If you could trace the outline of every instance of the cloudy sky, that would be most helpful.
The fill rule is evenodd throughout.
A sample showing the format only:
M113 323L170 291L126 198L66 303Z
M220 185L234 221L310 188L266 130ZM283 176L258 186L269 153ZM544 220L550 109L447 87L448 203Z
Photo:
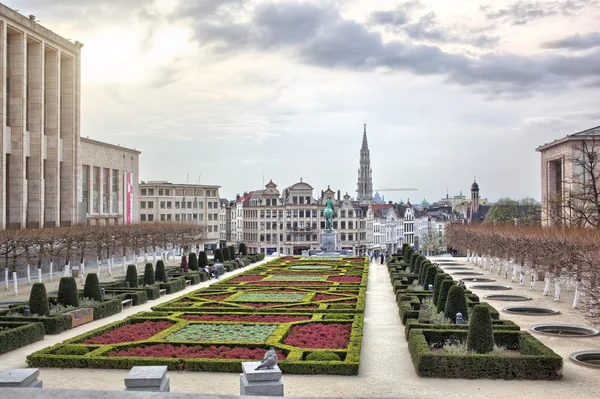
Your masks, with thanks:
M418 0L408 1L368 0L153 0L3 0L24 15L35 14L41 24L66 38L84 42L82 65L82 135L142 150L140 180L187 181L222 185L222 197L259 188L271 178L281 189L303 179L316 189L315 194L328 186L354 196L363 126L366 121L375 187L417 187L418 193L386 192L386 199L419 201L467 192L476 175L483 197L540 198L540 159L536 146L600 124L600 0L539 1L517 0Z

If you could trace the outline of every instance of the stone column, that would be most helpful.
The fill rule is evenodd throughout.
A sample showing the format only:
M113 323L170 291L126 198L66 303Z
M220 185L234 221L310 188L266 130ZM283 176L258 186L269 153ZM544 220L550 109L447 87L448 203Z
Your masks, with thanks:
M25 116L25 61L26 43L24 33L11 31L7 39L10 44L9 74L10 82L10 114L7 121L10 126L11 136L11 148L10 159L8 163L8 177L9 182L7 195L9 212L7 223L8 228L25 228L27 195L26 175L26 151Z
M44 107L43 90L43 63L44 59L43 54L43 48L42 42L32 41L27 44L27 94L28 108L26 124L30 135L30 149L27 170L28 197L27 209L28 213L27 228L43 228L44 192L43 167L43 111Z
M44 134L47 142L44 178L44 227L56 227L60 225L60 156L59 152L60 148L59 125L60 120L59 116L60 78L60 51L49 48L45 46L44 59L44 88L45 94L43 124L44 122Z
M60 64L60 137L62 141L62 159L60 171L60 211L61 225L66 226L70 226L77 223L77 201L78 197L77 170L79 139L75 131L75 61L72 57L61 53Z

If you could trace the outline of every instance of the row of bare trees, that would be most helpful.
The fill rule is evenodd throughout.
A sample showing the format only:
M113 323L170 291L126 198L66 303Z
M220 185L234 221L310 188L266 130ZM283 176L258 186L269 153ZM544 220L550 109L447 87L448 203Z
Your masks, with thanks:
M206 227L195 224L169 223L160 222L129 225L97 226L80 226L65 228L13 230L0 230L0 267L4 268L4 278L5 288L9 290L9 270L12 274L16 294L18 294L17 272L26 268L28 280L30 281L30 267L37 267L38 278L41 282L42 264L49 264L51 279L54 268L64 271L64 275L68 275L72 263L79 265L82 277L84 275L86 259L95 259L95 264L99 266L105 260L108 266L108 273L112 274L115 258L121 258L123 267L125 268L128 255L133 255L135 262L138 254L151 252L156 263L156 252L161 249L175 248L185 245L195 245L201 243L205 237Z
M575 290L573 307L580 308L593 323L600 323L600 231L596 229L505 225L452 225L447 231L447 239L448 245L462 252L466 252L469 259L479 265L506 277L523 284L525 275L529 274L531 278L530 288L534 290L536 281L542 274L544 279L544 295L548 295L552 283L554 283L554 299L560 300L561 286L566 285L567 291L572 285Z

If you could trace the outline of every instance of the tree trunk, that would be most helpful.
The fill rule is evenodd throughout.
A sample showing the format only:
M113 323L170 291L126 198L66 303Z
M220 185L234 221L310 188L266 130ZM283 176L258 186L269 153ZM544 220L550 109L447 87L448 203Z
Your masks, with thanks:
M26 270L28 285L31 285L31 278L30 265L28 262Z
M513 283L516 282L517 276L517 263L513 263L512 278L511 280Z
M85 268L85 260L83 260L81 261L80 270L80 277L82 281L83 282L84 282Z
M38 282L40 283L44 282L42 280L42 269L40 268L37 269L38 278Z
M9 290L9 274L8 267L6 267L5 270L5 289L8 290Z
M578 308L580 303L581 293L581 283L580 281L576 281L575 288L574 298L572 306L574 308Z
M543 296L548 296L550 288L552 275L551 273L546 273L545 278L544 277L545 284L543 294Z
M65 268L64 273L64 277L68 277L70 266L70 261L67 261L64 268Z
M156 248L154 248L153 253L153 262L155 265L157 261L156 256Z
M17 272L15 271L13 271L12 275L13 279L13 283L14 291L15 296L18 296L18 287Z
M126 254L124 254L123 257L123 272L126 273L126 267L127 269L126 262Z
M112 275L112 268L114 261L114 255L111 255L109 259L108 260L108 273L111 277Z
M50 261L49 276L50 281L52 282L53 280L53 261Z
M519 282L522 287L524 284L525 275L525 271L523 270L523 266L519 266L520 272L520 277Z
M536 270L534 268L532 271L530 287L530 290L535 290L535 284L537 276L536 274Z
M466 257L466 261L469 262L470 262L470 252L471 251L467 250Z
M554 293L554 301L560 301L561 288L558 277L555 277L554 280L554 286L555 284Z

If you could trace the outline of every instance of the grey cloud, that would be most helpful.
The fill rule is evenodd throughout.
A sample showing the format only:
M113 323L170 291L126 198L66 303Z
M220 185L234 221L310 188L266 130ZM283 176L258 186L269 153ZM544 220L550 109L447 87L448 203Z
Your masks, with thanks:
M481 6L480 8L488 19L494 20L498 20L516 25L523 25L536 20L558 15L569 16L576 15L583 11L586 7L597 4L597 0L572 0L564 1L556 0L554 1L519 1L507 7L499 9L492 9L491 6Z
M571 36L569 36L559 40L544 42L541 46L542 48L551 49L558 49L581 50L589 49L597 47L600 47L600 32L593 32L585 34L582 35L578 34Z

